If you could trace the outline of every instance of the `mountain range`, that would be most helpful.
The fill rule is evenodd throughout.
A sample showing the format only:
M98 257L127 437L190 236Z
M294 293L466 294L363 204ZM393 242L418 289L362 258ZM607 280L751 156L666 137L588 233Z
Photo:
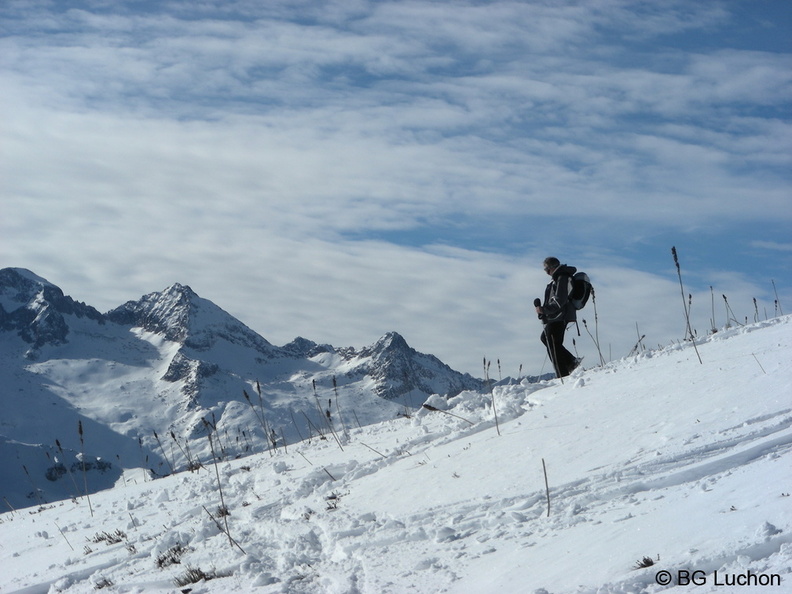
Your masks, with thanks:
M335 411L336 434L316 437L233 459L219 451L231 442L220 425L212 435L216 458L202 458L203 467L154 479L147 470L127 467L111 488L63 501L35 502L0 514L0 592L84 594L101 592L236 594L420 594L521 593L540 594L790 592L792 564L792 314L749 324L730 324L705 337L648 350L589 369L578 368L564 381L513 381L447 398L434 394L412 414L344 430ZM0 491L50 482L82 493L82 470L51 466L51 482L24 462L31 475L15 485L0 482ZM87 449L114 434L82 418ZM162 336L140 328L156 353L170 345ZM116 468L90 459L89 481ZM115 367L134 366L148 350L129 351ZM66 317L71 327L64 347L78 343L75 318ZM94 379L110 388L115 371ZM53 390L66 374L48 374ZM179 447L163 437L167 454ZM85 360L79 370L88 372L94 361ZM0 452L0 466L9 461L6 449ZM206 437L189 442L192 448L208 441ZM35 365L46 362L44 346ZM91 406L100 408L97 389ZM347 399L341 411L353 409Z
M120 477L123 469L141 467L155 477L181 470L210 457L214 447L230 458L307 439L343 439L347 429L414 413L430 395L454 396L464 390L483 390L486 382L454 370L434 356L417 352L396 332L387 333L374 344L360 349L338 348L299 337L284 346L276 346L188 286L177 283L103 313L64 294L61 289L27 269L0 269L0 403L7 416L0 424L0 468L5 486L7 504L21 506L70 497L77 489L75 477L85 468L89 492L109 487Z

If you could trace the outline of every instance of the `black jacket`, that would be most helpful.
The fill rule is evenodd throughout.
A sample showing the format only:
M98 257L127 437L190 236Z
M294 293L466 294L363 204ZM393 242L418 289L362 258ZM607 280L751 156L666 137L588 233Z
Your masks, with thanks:
M569 295L572 288L572 276L577 272L576 268L563 264L553 273L552 280L546 287L542 308L544 313L543 323L564 322L571 322L576 321L576 310L573 304L569 300Z

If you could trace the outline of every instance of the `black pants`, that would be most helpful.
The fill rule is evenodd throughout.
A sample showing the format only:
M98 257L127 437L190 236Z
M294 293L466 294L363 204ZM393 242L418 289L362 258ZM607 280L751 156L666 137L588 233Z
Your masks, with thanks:
M546 346L549 356L553 364L558 377L568 376L575 367L576 360L573 354L568 351L563 345L565 331L567 322L553 322L545 325L541 338L542 343Z

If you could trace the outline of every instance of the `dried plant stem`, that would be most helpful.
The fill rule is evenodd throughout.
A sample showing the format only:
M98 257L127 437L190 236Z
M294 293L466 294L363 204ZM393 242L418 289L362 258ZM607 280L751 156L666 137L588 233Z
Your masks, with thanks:
M473 426L474 423L460 416L450 412L442 410L430 405L424 403L422 406L423 408L433 412L440 412L447 415L457 418Z
M353 407L352 411L354 418L355 416L356 423L359 429L362 429L362 427L358 417L354 408Z
M594 343L598 351L601 366L605 366L605 363L600 347L598 339L593 336L587 325L585 318L583 322L584 327ZM595 318L596 320L596 313Z
M75 497L79 495L80 490L76 483L76 480L69 466L64 462L64 465L70 477L72 482L75 489ZM56 439L55 442L62 459L65 461L66 457L61 445L58 439Z
M142 438L138 435L138 442L141 458L141 466L144 470L144 483L148 481L149 476L148 463L149 462L148 457L144 452Z
M499 427L499 422L496 409L495 404L494 392L492 384L489 377L489 366L491 365L491 361L488 363L485 356L484 361L484 365L485 379L487 384L489 388L491 399L492 408L494 416L497 434L500 436L501 434Z
M542 462L545 482L546 489L547 509L547 517L550 517L550 496L549 485L546 466L544 458L542 458Z
M221 503L221 513L225 526L225 532L229 539L229 543L233 546L235 543L230 534L227 517L229 512L224 502L224 498L216 455L212 438L212 428L208 422L204 418L204 423L207 430L207 436L210 444L216 475Z
M163 456L170 469L172 474L175 472L172 464L166 454L163 446L156 431L153 431L153 433Z
M25 465L23 463L22 467L30 483L39 505L39 506L43 506L43 502L39 493L39 489L38 489L33 481L32 477L29 472Z
M228 457L219 432L218 427L218 423L214 412L212 412L212 424L220 451L220 460L226 460Z
M365 443L361 442L359 442L363 445L380 456L384 458L387 458L387 456L386 456L380 452Z
M229 540L232 546L236 546L243 554L247 554L244 550L235 539L234 540L228 531L227 526L227 519L225 524L225 528L209 510L204 506L202 506L205 511L214 522L217 527L221 532L225 533Z
M598 313L596 301L596 296L594 288L592 286L591 291L591 297L594 310L595 326L595 334L594 341L597 348L600 360L601 365L604 366L605 362L600 346L600 342L598 332ZM585 326L585 319L584 324Z
M56 528L57 528L61 535L67 543L72 551L74 551L74 549L65 535L62 530L58 525L59 524L55 523Z
M724 300L725 306L727 313L727 320L734 321L737 325L741 326L743 325L737 319L728 302L727 298L724 293L722 296Z
M320 417L324 419L326 425L333 436L339 448L343 451L343 448L330 421L328 417L330 411L326 416L324 412L323 413L316 388L316 383L313 379L312 384L318 412L319 410Z
M301 412L306 419L309 425L309 429L312 428L320 437L320 439L325 437L321 430L317 427L313 423L305 412L301 411Z
M265 441L268 450L271 456L273 455L270 446L270 435L263 411L263 406L260 405L261 413L259 413L253 403L248 393L243 388L243 396L250 406L264 433ZM260 391L259 393L260 402L261 400Z
M340 410L338 393L337 386L337 381L334 375L332 379L333 384L333 388L335 396L336 407L339 420L340 420L343 431L346 436L350 435L349 434L342 415Z
M304 439L294 416L293 412L290 407L289 411L293 424L301 441L305 440Z
M89 506L89 510L92 518L93 514L92 505L90 499L87 480L87 472L85 460L84 440L83 429L81 421L78 421L78 430L81 446L81 463L83 471L84 482L86 499L87 499Z
M640 353L644 348L642 342L646 335L641 335L636 321L636 330L638 333L638 340L628 355L628 357L633 355L635 353L636 355Z
M681 270L676 249L675 247L672 247L672 253L674 261L678 274L684 309L688 334L692 343L700 364L704 364L697 349L695 338L691 328L689 311L685 299L683 282L682 284Z
M777 307L780 314L783 315L783 310L782 310L780 301L778 295L774 279L770 279L774 290L776 307Z
M182 447L177 438L174 431L170 430L169 433L172 439L176 444L179 449L187 461L188 469L191 471L196 470L202 467L199 461L193 461L191 455L189 451L189 446L186 450Z
M263 399L262 392L259 381L257 379L256 384L256 390L259 397L259 406L261 414L261 418L263 423L263 427L265 432L265 436L271 441L273 449L277 450L277 444L276 439L272 439L271 436L275 434L274 429L272 429L267 421L263 405Z

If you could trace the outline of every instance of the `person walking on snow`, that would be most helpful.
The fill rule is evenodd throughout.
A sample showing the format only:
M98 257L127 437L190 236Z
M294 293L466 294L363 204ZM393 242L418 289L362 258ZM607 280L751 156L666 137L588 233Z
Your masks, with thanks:
M570 292L572 288L572 278L577 269L566 264L562 265L556 257L547 257L543 263L545 272L553 278L546 288L543 303L536 299L534 303L536 311L544 326L540 341L545 345L558 377L566 377L578 366L579 362L563 345L565 331L568 323L576 321L576 309L569 299Z

